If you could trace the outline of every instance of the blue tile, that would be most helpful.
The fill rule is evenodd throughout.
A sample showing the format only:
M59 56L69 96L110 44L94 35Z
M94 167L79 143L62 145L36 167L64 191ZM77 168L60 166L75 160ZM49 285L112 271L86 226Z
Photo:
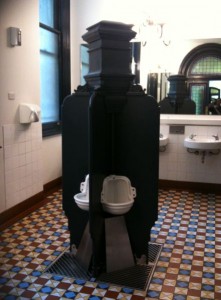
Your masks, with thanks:
M214 234L215 232L215 230L211 229L206 229L206 233L209 233Z
M3 285L8 281L8 279L3 277L0 277L0 284Z
M45 287L42 287L40 291L43 293L51 294L50 293L52 292L52 288L48 286L43 286Z
M52 244L52 240L45 240L44 243L47 244Z
M44 252L43 251L43 249L38 247L38 249L37 247L34 251L38 253Z
M53 262L49 260L46 260L42 263L46 266L47 266L51 264Z
M32 261L34 259L32 257L26 256L28 257L24 257L23 260L23 261L28 262Z
M206 252L203 254L207 257L215 257L215 254L211 252Z
M214 249L215 249L215 245L209 244L205 244L205 248Z
M76 278L75 283L80 285L84 285L86 281L82 279L77 279Z
M188 287L189 283L187 282L181 281L177 281L176 285L179 287L186 288Z
M175 226L173 225L169 228L175 230L179 230L179 226Z
M187 298L187 296L183 295L174 295L173 300L186 300Z
M95 296L91 296L87 299L92 300L99 300L103 298L96 296Z
M191 239L195 239L196 237L196 235L191 234L187 234L186 238Z
M207 223L206 226L209 227L213 227L214 229L215 224L213 223Z
M21 267L15 266L13 267L12 267L11 271L17 273L21 271Z
M66 291L68 292L65 292L64 296L69 299L74 299L76 295L77 294L71 291Z
M57 281L61 281L64 277L59 275L55 275L51 278L53 278L53 280Z
M162 267L156 267L155 271L157 272L161 272L166 273L167 269L168 268Z
M206 236L205 240L214 241L215 241L215 237L210 236Z
M188 255L193 255L194 251L186 250L185 251L184 249L183 254Z
M51 255L58 256L61 254L61 251L55 251L52 253L53 254Z
M4 257L8 258L12 258L14 255L13 253L6 253Z
M190 275L190 270L180 269L179 272L179 274L184 275Z
M175 244L175 241L174 240L166 240L166 244L173 244L171 245Z
M202 290L208 291L212 292L210 291L214 291L214 285L202 284Z
M204 272L203 274L203 278L210 278L210 279L214 278L215 274L214 276L214 273Z
M20 236L17 234L12 234L11 238L16 239Z
M26 241L35 241L36 238L32 237L30 237L26 239L28 240Z
M215 267L215 263L211 262L209 262L205 261L204 264L205 267Z
M170 232L169 231L168 236L170 236L175 237L177 234L178 233Z
M149 296L147 297L159 299L159 297L160 293L156 291L148 291L147 295Z
M190 227L189 226L188 231L192 232L196 232L197 230L197 228Z
M99 283L98 286L99 288L104 289L108 289L109 285L106 283Z
M164 247L162 250L162 252L164 252L171 253L173 249Z
M162 261L167 262L171 259L165 256L160 256L159 261Z
M134 290L130 288L122 288L122 290L123 292L128 294L132 294Z
M153 278L151 281L151 283L159 284L163 284L163 280L159 278Z
M8 242L2 241L4 242L0 242L0 246L4 247L8 245Z
M18 298L16 296L12 295L8 295L3 299L6 300L15 300Z
M19 288L26 289L29 287L30 283L26 282L20 282L18 285Z
M42 275L42 272L38 271L34 271L30 274L33 276L38 277Z
M61 236L61 233L60 232L57 232L53 233L53 236Z
M192 260L184 259L181 260L183 264L187 264L191 265L192 264Z

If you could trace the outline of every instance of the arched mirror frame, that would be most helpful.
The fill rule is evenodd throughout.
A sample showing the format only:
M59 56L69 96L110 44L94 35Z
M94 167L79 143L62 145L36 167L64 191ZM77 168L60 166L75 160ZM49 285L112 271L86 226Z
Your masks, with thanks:
M191 98L198 97L197 101L197 109L196 114L206 114L210 113L207 106L210 106L211 99L209 82L212 80L221 81L221 72L213 72L199 73L195 74L192 72L193 68L196 64L199 61L203 58L213 57L221 61L221 44L213 43L208 43L196 47L189 52L185 57L182 62L179 69L179 74L185 75L187 79L187 83L188 93Z

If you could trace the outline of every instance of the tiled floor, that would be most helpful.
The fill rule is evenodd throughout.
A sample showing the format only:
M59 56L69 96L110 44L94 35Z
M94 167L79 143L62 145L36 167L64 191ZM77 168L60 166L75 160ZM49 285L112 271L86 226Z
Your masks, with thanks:
M194 300L221 299L221 196L215 195L172 190L168 191L160 190L159 195L159 215L158 220L152 230L151 241L163 244L163 249L147 292L92 282L86 282L82 280L43 273L46 267L60 255L67 247L69 243L69 234L67 230L67 222L61 208L61 190L53 194L50 202L19 222L2 232L0 246L0 299L83 299L97 300L102 299L138 300L147 299L182 300Z

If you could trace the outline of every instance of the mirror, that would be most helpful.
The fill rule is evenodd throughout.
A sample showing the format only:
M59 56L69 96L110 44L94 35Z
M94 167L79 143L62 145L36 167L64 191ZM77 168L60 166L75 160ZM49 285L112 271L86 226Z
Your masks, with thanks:
M209 45L213 43L218 45L217 55L219 60L216 67L218 72L213 76L209 77L209 72L205 71L205 77L202 76L202 73L194 78L187 77L188 79L187 85L189 98L193 100L196 104L196 109L195 114L202 115L220 115L221 106L220 102L221 78L221 51L219 47L221 47L221 39L216 39L214 40L191 40L182 42L180 41L172 43L167 47L164 45L158 45L159 50L155 53L153 48L147 45L144 50L140 42L132 43L132 71L135 75L135 83L141 84L147 91L147 93L151 95L159 102L167 96L169 89L168 77L173 74L178 74L182 68L185 70L186 66L183 62L184 58L188 58L195 48L199 46ZM88 73L89 67L89 63L87 49L87 45L83 44L81 46L81 85L85 84L84 76ZM178 51L178 43L182 43ZM151 65L148 70L144 67ZM179 55L175 56L175 53L179 51ZM155 60L154 62L153 55L155 55ZM162 70L166 70L163 73Z

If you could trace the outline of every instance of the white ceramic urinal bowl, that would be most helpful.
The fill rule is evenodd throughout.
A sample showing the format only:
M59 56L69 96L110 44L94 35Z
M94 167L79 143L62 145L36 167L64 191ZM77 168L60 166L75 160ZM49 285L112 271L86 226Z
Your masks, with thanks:
M75 195L74 194L74 199L78 207L83 210L88 211L89 211L89 176L88 174L85 178L85 182L82 182L80 185L80 191L82 192Z
M106 177L103 182L103 189L101 195L101 201L103 208L104 211L115 215L119 215L124 214L128 212L132 206L134 202L134 198L136 197L136 192L135 188L131 187L131 185L130 181L127 177L123 176L111 175L107 177Z

